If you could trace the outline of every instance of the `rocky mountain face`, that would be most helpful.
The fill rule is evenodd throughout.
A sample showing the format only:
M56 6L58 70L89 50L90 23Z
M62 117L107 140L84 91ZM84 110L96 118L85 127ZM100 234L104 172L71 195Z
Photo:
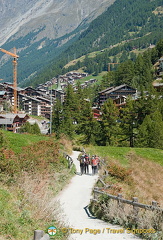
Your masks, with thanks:
M25 73L25 78L38 71L38 64L41 68L45 63L45 58L41 62L41 58L36 64L37 66L36 70L34 66L30 67L31 63L27 57L30 53L30 58L40 58L38 52L42 49L42 55L49 53L49 59L46 55L46 60L47 62L54 57L57 52L62 50L61 48L68 42L78 34L79 34L88 27L89 23L107 9L115 0L90 0L92 1L84 0L0 0L0 47L10 50L14 47L16 47L20 57L22 65L19 65L20 71ZM8 78L11 74L3 72L7 70L7 62L8 58L0 53L0 67L3 69L2 77ZM26 70L24 69L24 65L26 65ZM20 79L22 82L22 78L20 75ZM58 50L54 51L55 47Z

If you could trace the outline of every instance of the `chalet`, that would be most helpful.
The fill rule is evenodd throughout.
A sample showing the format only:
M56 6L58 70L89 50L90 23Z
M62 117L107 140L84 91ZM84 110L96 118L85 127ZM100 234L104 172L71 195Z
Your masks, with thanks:
M9 131L15 132L15 133L19 131L20 127L29 119L29 116L26 114L16 114L8 113L6 114L0 114L0 128L4 128Z
M113 99L114 100L123 96L124 101L125 99L124 97L130 96L134 96L137 92L137 90L125 84L124 84L116 87L110 87L98 93L99 95L99 105L101 105L109 98ZM122 100L122 98L120 99ZM120 102L122 103L124 102Z
M2 104L6 101L8 100L7 93L6 91L0 91L0 104Z
M163 83L158 83L160 82L156 83L153 83L153 87L159 92L163 91Z

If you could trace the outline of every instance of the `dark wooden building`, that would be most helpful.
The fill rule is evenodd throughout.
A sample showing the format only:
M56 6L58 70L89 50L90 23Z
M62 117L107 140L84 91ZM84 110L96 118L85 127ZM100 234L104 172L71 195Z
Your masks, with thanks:
M129 86L125 84L115 87L110 87L98 93L99 95L99 105L101 105L109 98L111 98L113 100L119 99L120 102L117 103L122 103L123 105L123 99L125 102L126 97L128 96L132 96L136 95L137 91L136 89Z

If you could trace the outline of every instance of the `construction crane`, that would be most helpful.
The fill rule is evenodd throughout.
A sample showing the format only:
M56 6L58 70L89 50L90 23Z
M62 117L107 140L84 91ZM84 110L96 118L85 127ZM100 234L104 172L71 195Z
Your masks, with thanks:
M12 112L17 113L17 60L19 57L16 53L16 48L14 48L14 53L12 53L4 49L0 48L0 52L1 51L13 57L13 80L14 96L14 111Z
M110 72L110 65L118 64L120 63L108 63L108 72Z

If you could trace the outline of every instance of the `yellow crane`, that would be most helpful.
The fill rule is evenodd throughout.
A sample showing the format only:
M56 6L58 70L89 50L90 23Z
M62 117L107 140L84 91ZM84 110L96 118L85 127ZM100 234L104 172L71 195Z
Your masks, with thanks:
M0 52L1 51L13 57L13 79L14 95L14 113L17 113L17 60L19 57L16 53L16 48L14 48L14 53L12 53L4 49L0 48Z

